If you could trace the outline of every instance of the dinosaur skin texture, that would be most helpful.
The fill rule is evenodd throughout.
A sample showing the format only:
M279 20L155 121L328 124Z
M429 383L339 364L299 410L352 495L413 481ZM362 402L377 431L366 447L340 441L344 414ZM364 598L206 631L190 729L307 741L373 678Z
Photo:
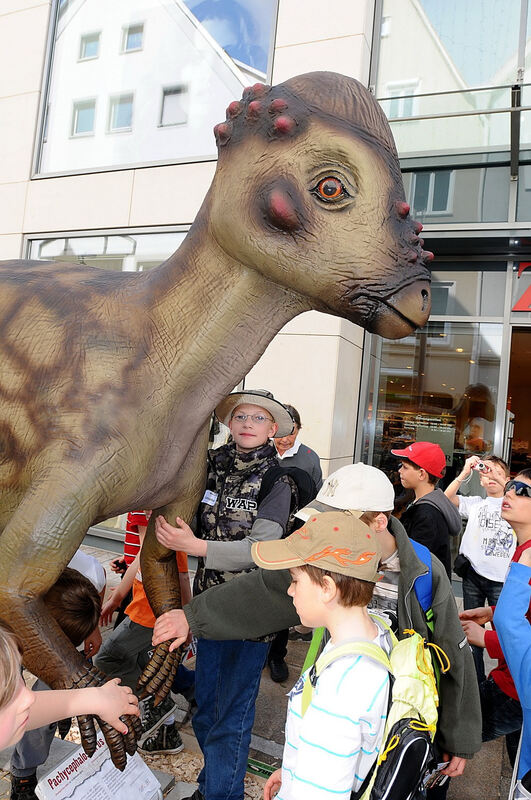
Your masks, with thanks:
M301 75L273 88L259 84L244 90L242 99L229 104L226 120L215 127L219 158L213 182L184 243L168 260L147 274L114 273L77 264L30 261L0 262L0 615L23 639L25 666L54 688L97 684L103 679L70 644L46 609L41 598L63 570L92 524L135 508L152 508L170 518L191 519L204 489L208 421L215 406L248 372L283 325L302 312L314 309L343 317L388 338L401 338L426 322L430 311L430 254L422 250L421 225L410 219L393 139L386 118L369 92L356 80L325 72ZM157 543L151 522L141 557L146 591L156 616L181 604L174 556ZM159 700L167 693L178 658L161 644L140 683ZM139 733L129 719L130 731L126 738L103 727L115 764L122 769ZM94 748L94 726L89 718L82 722L83 743L89 754Z

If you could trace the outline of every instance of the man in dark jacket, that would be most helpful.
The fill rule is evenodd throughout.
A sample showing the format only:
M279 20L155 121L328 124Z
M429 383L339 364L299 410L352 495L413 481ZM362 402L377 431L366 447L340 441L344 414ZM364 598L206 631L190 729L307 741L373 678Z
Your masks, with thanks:
M456 776L462 773L467 759L481 748L481 713L476 675L471 652L463 635L449 581L438 558L432 558L432 604L434 629L432 635L414 589L415 581L427 572L427 566L417 556L400 522L388 515L393 506L394 491L387 477L379 470L363 464L354 464L340 469L327 478L318 497L305 511L309 514L332 509L363 511L363 521L375 530L381 540L383 557L380 567L385 575L375 594L375 604L379 611L387 612L391 622L394 618L399 638L405 629L414 629L422 636L438 645L446 652L451 664L450 671L441 675L439 717L436 740L441 756L448 761L447 774ZM230 639L262 636L281 627L299 624L298 616L286 592L290 582L289 572L257 570L213 589L192 600L182 611L171 611L157 619L154 634L154 643L176 637L172 649L184 641L190 628L198 638ZM430 800L445 796L445 786L443 794L436 794L437 790L430 790Z
M401 450L392 450L391 453L401 459L399 468L402 487L415 491L415 500L402 515L400 519L410 537L428 548L442 563L451 581L451 546L450 537L458 535L462 528L461 518L456 508L440 489L436 488L437 481L444 475L446 461L444 453L439 445L429 442L416 442Z

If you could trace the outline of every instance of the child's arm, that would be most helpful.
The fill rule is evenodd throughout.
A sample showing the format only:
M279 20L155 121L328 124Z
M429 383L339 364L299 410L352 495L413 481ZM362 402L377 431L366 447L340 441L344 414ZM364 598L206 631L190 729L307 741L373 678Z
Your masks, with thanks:
M102 608L100 623L103 626L110 623L114 612L121 604L131 589L133 585L136 575L140 568L140 555L145 536L146 530L146 526L138 526L140 544L138 552L135 558L126 571L118 587L114 589L109 598Z
M444 492L450 501L457 507L459 506L459 501L457 494L462 482L470 476L473 468L480 460L478 456L474 455L466 459L462 471L447 487Z
M120 685L120 679L114 679L107 682L103 686L69 690L55 690L35 692L35 700L29 711L28 729L34 729L46 725L59 719L88 714L96 715L109 724L122 734L127 734L128 730L127 725L119 719L122 715L128 715L139 716L138 700L129 687Z
M100 619L100 625L104 626L110 623L114 612L121 604L129 592L133 585L134 579L140 567L140 555L138 554L128 568L119 586L113 589L109 597L102 607Z

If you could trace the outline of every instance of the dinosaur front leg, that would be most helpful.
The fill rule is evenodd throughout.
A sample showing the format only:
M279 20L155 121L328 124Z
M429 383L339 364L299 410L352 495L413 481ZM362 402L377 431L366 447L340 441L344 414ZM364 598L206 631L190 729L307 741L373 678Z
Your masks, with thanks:
M15 630L23 645L23 664L52 688L80 688L102 685L106 680L105 676L89 664L68 639L45 606L42 597L57 579L79 545L95 514L89 503L81 503L78 496L73 494L61 496L59 488L64 486L64 480L48 481L40 487L33 487L7 525L1 536L2 556L0 563L0 618ZM125 767L127 753L134 753L139 729L136 718L127 718L128 734L124 737L101 720L100 725L109 746L114 764L121 769ZM83 745L89 755L95 751L96 737L92 718L79 718Z
M205 481L209 423L199 433L176 477L175 484L175 500L152 514L144 542L141 555L142 576L147 596L156 617L169 610L182 607L181 596L175 553L159 544L155 536L154 530L156 516L160 514L173 521L177 515L188 522L192 521L204 491ZM178 665L182 656L182 650L168 653L169 641L156 646L152 659L139 679L139 687L143 688L144 695L154 693L157 703L165 697L169 691Z

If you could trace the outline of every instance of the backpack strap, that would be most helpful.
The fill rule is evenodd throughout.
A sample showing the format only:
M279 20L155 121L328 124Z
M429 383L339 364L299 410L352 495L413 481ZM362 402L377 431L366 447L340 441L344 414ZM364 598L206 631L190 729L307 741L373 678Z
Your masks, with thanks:
M417 599L425 615L427 626L430 632L433 633L434 629L432 602L432 562L431 553L427 547L420 543L410 538L410 542L417 556L428 568L428 572L420 576L415 580L414 589Z
M380 664L392 674L391 664L387 655L381 647L371 642L362 640L347 642L331 649L327 652L322 654L311 669L304 683L301 702L301 710L302 716L304 716L312 700L314 688L321 673L331 664L337 660L348 655L363 655Z

